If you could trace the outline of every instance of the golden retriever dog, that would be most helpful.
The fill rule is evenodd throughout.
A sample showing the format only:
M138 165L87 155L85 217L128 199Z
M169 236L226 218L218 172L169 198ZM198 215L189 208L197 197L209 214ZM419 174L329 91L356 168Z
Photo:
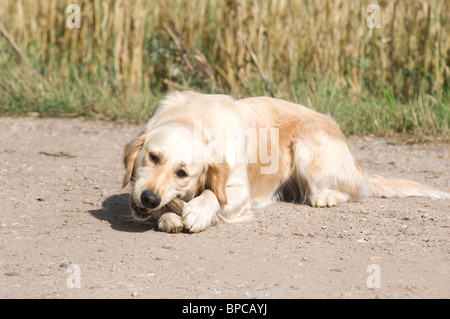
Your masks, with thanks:
M141 134L125 146L123 160L126 171L122 187L130 183L132 188L130 198L132 213L137 220L148 220L152 215L158 219L158 229L168 232L178 232L184 229L190 232L200 232L219 221L231 223L244 220L250 216L252 208L261 207L278 200L306 203L314 207L329 207L350 201L357 201L364 197L390 197L427 196L437 198L450 198L450 193L411 181L366 175L353 157L346 139L335 122L331 118L300 105L273 98L259 97L235 100L228 96L202 94L188 91L171 93L164 98ZM166 210L165 205L175 198L180 198L186 202L181 216Z

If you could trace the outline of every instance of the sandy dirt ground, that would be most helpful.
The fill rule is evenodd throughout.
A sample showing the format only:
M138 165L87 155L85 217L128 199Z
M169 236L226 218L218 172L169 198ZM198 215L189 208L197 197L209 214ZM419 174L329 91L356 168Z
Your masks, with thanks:
M0 118L0 297L5 298L450 298L449 234L450 230L450 200L434 200L427 198L387 199L369 199L332 208L315 208L281 202L255 211L253 220L240 224L215 226L196 234L169 234L156 231L154 222L140 223L133 220L128 207L129 190L120 188L123 174L121 159L123 146L141 130L139 126L62 119ZM392 177L406 178L445 189L450 189L450 145L437 143L405 144L390 140L352 137L350 141L355 157L365 171Z

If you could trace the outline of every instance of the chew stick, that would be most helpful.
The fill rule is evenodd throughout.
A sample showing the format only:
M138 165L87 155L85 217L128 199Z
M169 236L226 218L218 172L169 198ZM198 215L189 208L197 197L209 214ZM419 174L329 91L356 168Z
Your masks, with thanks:
M175 213L180 216L182 216L182 213L185 202L182 200L178 198L175 198L167 204L166 205L169 209Z

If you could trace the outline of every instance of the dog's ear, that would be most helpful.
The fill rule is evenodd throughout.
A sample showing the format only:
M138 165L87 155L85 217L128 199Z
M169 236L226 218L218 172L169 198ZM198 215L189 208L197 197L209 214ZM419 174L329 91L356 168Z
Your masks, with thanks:
M123 189L129 182L134 172L135 163L138 152L141 150L145 141L145 137L146 135L144 131L133 140L129 143L125 145L124 150L123 157L123 161L126 171L123 181L122 185Z
M229 165L226 163L212 163L209 167L207 172L208 184L216 196L220 204L225 205L227 204L227 198L225 190L226 182L228 180L229 172Z

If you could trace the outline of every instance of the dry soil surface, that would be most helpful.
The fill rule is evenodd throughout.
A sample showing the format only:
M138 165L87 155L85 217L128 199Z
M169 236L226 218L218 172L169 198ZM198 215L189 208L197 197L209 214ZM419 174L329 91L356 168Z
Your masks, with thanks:
M128 207L128 190L120 188L123 171L121 159L123 145L141 130L138 126L59 119L0 118L0 297L7 298L450 298L450 265L449 261L450 201L425 198L389 199L375 198L331 208L313 208L303 205L280 203L255 211L253 221L231 225L222 224L196 234L169 234L156 231L154 222L140 223L133 220ZM450 148L448 144L405 145L398 142L379 139L349 138L353 151L362 168L368 172L409 179L446 189L450 188Z

